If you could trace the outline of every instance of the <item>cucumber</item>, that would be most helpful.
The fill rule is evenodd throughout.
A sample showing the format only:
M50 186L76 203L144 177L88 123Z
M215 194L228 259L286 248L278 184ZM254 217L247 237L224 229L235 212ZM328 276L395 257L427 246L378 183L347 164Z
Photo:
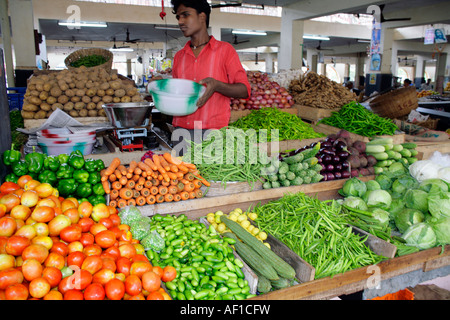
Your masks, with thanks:
M399 152L403 150L404 149L402 145L400 144L395 144L392 149L397 152Z
M384 145L366 145L366 153L370 154L373 153L378 153L382 152L387 151Z
M392 150L393 149L393 145L391 144L388 144L384 145L384 147L385 151Z
M409 164L413 164L415 162L419 160L415 157L409 157L411 158L406 158Z
M318 160L317 158L313 156L313 157L308 158L302 161L303 166L304 165L307 164L308 166L308 168L317 164L318 164Z
M301 152L297 154L296 155L284 158L283 161L284 162L288 164L292 164L297 163L303 161L304 157L304 154Z
M386 160L380 160L382 161L377 161L377 164L376 162L375 167L384 167L388 166L388 161Z
M370 154L375 157L376 160L387 160L389 157L387 153L385 152L378 152L380 153L376 153Z
M386 154L387 154L389 159L394 159L395 157L395 151L391 150L387 151L386 150Z
M258 281L257 288L258 292L262 293L266 293L271 291L272 287L271 282L265 277L257 273L258 277Z
M367 146L368 145L381 145L392 144L393 146L393 138L374 138L374 139L366 143L366 148Z
M418 152L417 150L413 149L408 149L411 153L411 157L413 157L417 156Z
M287 279L281 277L277 280L270 280L270 282L273 288L278 289L280 289L285 288L290 286L290 281Z
M400 153L403 157L407 158L411 157L411 151L408 149L402 149L404 150L400 151Z
M289 165L285 162L281 162L279 168L278 173L280 174L284 174L288 172L289 170Z
M416 143L408 142L406 143L404 143L400 144L404 147L402 148L411 149L415 149L417 148L417 144Z
M374 172L376 175L380 174L384 171L384 167L375 166L374 168Z

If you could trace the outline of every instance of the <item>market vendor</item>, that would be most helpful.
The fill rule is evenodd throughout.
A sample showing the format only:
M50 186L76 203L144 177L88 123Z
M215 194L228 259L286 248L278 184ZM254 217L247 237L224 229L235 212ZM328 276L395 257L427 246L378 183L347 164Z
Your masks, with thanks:
M174 116L173 121L174 131L172 137L175 151L180 155L185 151L185 144L179 145L183 140L194 140L194 129L202 129L202 134L209 129L219 129L228 125L230 117L230 98L249 98L251 89L246 73L234 48L229 43L217 40L208 34L209 23L211 8L206 0L172 0L173 12L176 16L179 26L185 37L191 38L185 45L174 57L172 74L174 78L190 79L206 86L206 91L196 104L200 107L195 113L185 116Z

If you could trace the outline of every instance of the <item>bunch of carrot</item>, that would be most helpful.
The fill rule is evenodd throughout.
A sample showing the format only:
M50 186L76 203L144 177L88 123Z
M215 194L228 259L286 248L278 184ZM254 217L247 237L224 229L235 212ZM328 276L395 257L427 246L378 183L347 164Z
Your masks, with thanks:
M209 182L200 176L199 172L194 164L184 162L171 156L173 155L167 152L161 155L155 153L152 158L148 158L143 161L131 161L127 167L121 163L119 158L114 158L108 167L102 171L102 183L106 193L110 195L110 200L109 205L114 207L121 208L131 205L144 206L159 203L185 200L203 197L203 193L200 189L202 185L210 186Z

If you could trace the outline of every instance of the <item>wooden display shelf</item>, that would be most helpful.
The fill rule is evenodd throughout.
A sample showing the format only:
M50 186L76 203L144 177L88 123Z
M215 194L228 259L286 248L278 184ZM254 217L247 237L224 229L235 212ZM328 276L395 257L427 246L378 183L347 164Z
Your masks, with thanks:
M342 129L338 128L321 123L312 126L316 132L321 132L327 134L327 135L331 134L335 134L341 130ZM404 143L405 141L405 133L397 133L399 134L389 135L381 135L376 137L379 137L384 138L388 137L393 138L393 143L396 144ZM360 135L350 132L350 136L353 141L359 140L365 142L369 142L370 140L369 138L364 136Z
M428 159L432 156L435 151L439 151L442 154L450 154L450 140L446 141L436 142L418 142L420 141L415 142L413 142L417 144L417 146L416 150L419 152L417 156L419 160L424 160Z
M231 110L231 113L229 123L231 123L241 118L250 114L253 110L251 109L247 110ZM292 107L290 108L281 108L278 110L289 113L297 115L297 108Z
M76 117L73 119L78 121L84 125L88 125L96 123L105 123L109 124L109 121L107 117ZM48 119L49 118L44 118L46 119L24 119L24 128L27 129L37 128L43 125Z
M331 116L333 111L338 112L341 108L333 109L318 108L301 105L294 105L294 106L298 111L298 115L302 120L306 120L310 122L314 123L321 119L326 118Z

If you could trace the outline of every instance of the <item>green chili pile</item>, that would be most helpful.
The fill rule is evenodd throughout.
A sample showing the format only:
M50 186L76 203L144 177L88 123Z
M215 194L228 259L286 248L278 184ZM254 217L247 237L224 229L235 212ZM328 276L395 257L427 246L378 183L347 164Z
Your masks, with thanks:
M257 136L257 132L253 132L246 134L241 130L226 127L219 130L214 130L207 138L200 143L190 142L189 148L187 154L183 159L196 165L199 171L206 180L211 181L220 181L225 188L227 182L248 182L252 189L256 181L264 181L261 177L261 173L270 161L266 153L260 151L256 146Z
M229 125L232 127L239 128L244 130L255 129L253 130L267 129L267 140L263 141L260 141L261 136L258 136L258 142L263 142L291 140L297 140L317 138L325 136L325 134L315 132L310 124L304 122L296 115L284 112L276 108L262 108L257 110L253 110L250 114L237 120ZM278 130L278 138L272 137L271 130Z
M77 68L81 66L90 67L92 67L100 65L107 62L108 60L104 57L100 55L96 55L95 54L91 55L85 56L71 63L71 66Z
M342 206L335 200L321 201L301 193L287 194L282 198L254 208L258 216L256 223L259 228L271 234L285 244L303 259L315 268L315 279L331 276L350 270L380 262L384 257L374 254L364 243L366 239L353 233L342 213Z
M318 122L342 129L346 130L353 133L368 137L379 135L393 135L398 128L394 123L392 119L384 118L372 112L357 102L353 101L343 106L338 112L334 111L330 117L324 118Z

